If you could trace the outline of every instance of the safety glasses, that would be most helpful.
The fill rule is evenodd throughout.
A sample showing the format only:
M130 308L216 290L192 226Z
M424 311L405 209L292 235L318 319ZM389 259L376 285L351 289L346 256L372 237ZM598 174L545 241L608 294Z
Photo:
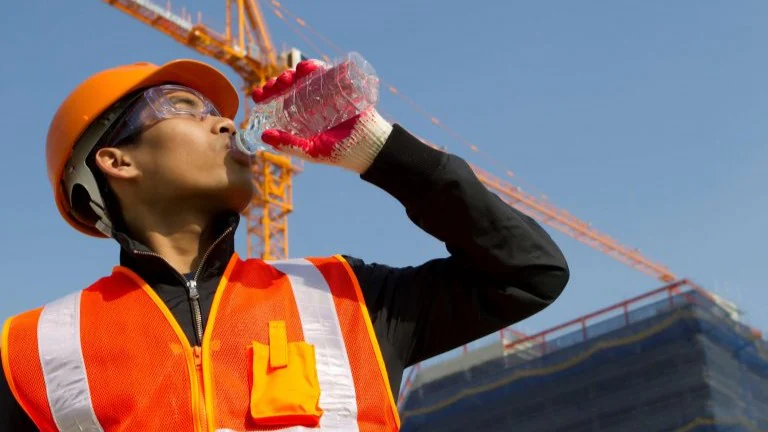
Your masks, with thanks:
M101 141L101 146L116 146L122 144L126 138L131 137L162 120L179 117L189 117L202 120L210 116L220 116L219 112L210 100L197 91L188 87L170 84L149 88L128 108L123 117Z

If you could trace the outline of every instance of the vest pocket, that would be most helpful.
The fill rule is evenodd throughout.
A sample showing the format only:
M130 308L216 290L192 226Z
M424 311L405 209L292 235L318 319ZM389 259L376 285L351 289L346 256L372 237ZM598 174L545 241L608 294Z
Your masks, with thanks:
M269 346L253 341L253 383L251 391L250 406L251 416L256 424L268 426L288 425L317 426L323 411L319 407L320 388L318 381L314 346L303 342L287 342L285 321L270 321L269 326Z

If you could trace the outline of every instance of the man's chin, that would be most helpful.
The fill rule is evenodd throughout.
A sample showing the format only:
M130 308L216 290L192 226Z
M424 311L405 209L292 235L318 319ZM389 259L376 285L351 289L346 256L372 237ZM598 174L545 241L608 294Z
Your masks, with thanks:
M246 187L229 190L227 202L229 210L242 213L246 210L251 203L255 193L254 189L250 183L250 187Z

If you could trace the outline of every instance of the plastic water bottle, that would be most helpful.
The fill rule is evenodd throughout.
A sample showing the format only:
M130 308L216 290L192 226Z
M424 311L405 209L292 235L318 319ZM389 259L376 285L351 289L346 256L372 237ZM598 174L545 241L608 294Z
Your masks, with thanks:
M236 142L241 151L252 154L260 150L272 150L271 146L266 145L260 138L263 131L269 129L280 129L304 138L308 138L333 127L351 118L377 103L379 94L379 80L372 66L358 53L352 52L326 66L319 68L295 83L288 92L275 96L256 105L244 129L239 132Z

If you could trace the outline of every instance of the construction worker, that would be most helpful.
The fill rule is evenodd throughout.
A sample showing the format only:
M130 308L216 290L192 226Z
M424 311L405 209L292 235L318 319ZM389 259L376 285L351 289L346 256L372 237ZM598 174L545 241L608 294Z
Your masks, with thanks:
M349 170L398 199L413 223L444 243L450 255L411 267L395 268L342 255L268 262L241 258L234 251L235 229L253 193L250 157L233 145L238 94L226 77L211 66L192 60L176 60L161 66L145 63L121 66L91 75L65 99L50 124L46 152L48 173L59 212L71 226L89 236L114 238L120 245L120 265L89 287L7 320L2 329L0 389L0 431L252 431L278 428L336 430L398 430L399 422L395 401L404 368L504 328L544 309L560 295L570 275L559 248L538 224L489 192L461 158L430 148L400 126L387 123L374 108L308 140L275 130L264 131L263 141L291 155ZM253 93L257 103L290 88L296 80L319 67L319 62L305 61Z

